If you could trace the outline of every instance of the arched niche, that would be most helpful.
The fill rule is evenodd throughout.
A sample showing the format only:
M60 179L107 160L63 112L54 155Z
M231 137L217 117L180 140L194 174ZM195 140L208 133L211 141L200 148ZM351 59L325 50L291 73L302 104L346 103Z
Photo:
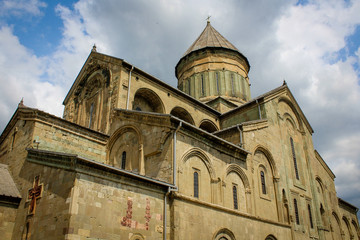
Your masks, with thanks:
M192 117L188 111L183 108L179 107L175 107L171 110L170 114L184 121L193 125L194 125L194 121Z
M130 126L124 126L116 131L109 139L108 148L108 163L114 167L123 168L126 170L137 172L142 172L143 164L141 160L142 154L142 139L140 133L136 127ZM124 161L124 152L126 153L125 166L123 165L122 161Z
M250 193L250 187L248 179L246 175L240 167L236 164L232 164L227 167L226 171L226 175L224 179L225 186L224 187L224 206L233 209L238 210L242 212L249 212L249 204L251 201L249 193ZM235 208L234 203L236 199L237 204L237 208ZM234 193L234 186L237 189ZM233 195L236 194L236 196Z
M342 239L342 237L341 224L337 214L334 212L333 211L331 218L331 222L333 238L336 239Z
M153 91L149 89L145 88L139 88L134 95L133 108L131 109L140 111L149 112L164 113L164 107L163 103L158 95Z
M354 239L358 239L360 240L360 234L359 227L355 220L353 219L351 222L351 227L354 237Z
M260 211L256 213L260 216L267 219L274 219L275 215L279 219L278 205L279 203L277 197L279 195L276 188L275 181L277 174L277 169L273 158L269 151L263 146L258 146L254 152L253 156L253 160L256 171L254 175L253 174L254 190L255 204L263 206L261 209L267 209L267 211Z
M181 171L178 176L179 178L179 191L184 194L198 199L204 201L209 202L213 202L213 192L212 183L215 179L215 174L214 169L208 157L202 150L197 148L193 148L188 151L183 155L180 167Z
M217 126L211 121L206 119L204 120L200 123L200 124L199 128L204 130L210 133L212 133L218 130Z
M351 234L352 236L351 230L351 226L348 220L345 216L343 216L342 221L344 237L346 239L351 239Z
M328 216L327 209L325 209L325 206L327 206L327 203L325 191L325 187L322 181L319 176L316 176L315 181L316 190L318 197L317 197L320 204L319 206L322 224L324 226L328 226Z

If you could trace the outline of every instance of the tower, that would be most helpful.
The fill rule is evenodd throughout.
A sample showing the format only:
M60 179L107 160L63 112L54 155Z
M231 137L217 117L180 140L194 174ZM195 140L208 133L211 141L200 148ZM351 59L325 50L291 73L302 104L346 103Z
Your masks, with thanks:
M201 34L185 53L178 63L175 68L175 73L178 80L178 88L196 99L213 107L222 112L229 110L245 103L250 100L250 87L248 73L250 69L250 65L246 57L232 44L226 39L207 21L207 25Z

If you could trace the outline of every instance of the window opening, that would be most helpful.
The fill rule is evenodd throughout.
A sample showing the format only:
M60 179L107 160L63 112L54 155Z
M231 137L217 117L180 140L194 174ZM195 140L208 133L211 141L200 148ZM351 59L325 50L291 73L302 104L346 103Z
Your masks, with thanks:
M263 171L261 171L260 174L261 178L261 182L262 192L264 194L266 194L266 188L265 175Z
M198 172L194 172L194 177L193 175L194 179L194 197L198 198L199 196L199 184L198 180L199 180Z
M125 169L126 165L126 151L123 151L122 156L121 165L121 169Z
M191 92L190 94L191 89L190 78L188 81L188 93L190 96Z
M201 95L204 96L205 94L204 78L204 77L203 73L201 76Z
M233 195L234 209L238 209L238 204L237 191L237 187L235 186L233 186Z
M296 176L296 179L300 180L299 179L299 174L298 170L297 161L295 153L294 144L292 137L290 137L290 140L292 152L293 159L295 172Z
M311 210L310 204L308 204L309 219L310 223L310 227L313 228L313 222Z
M220 93L219 84L219 76L217 72L216 73L216 81L217 91L218 95Z
M235 93L234 84L234 74L231 74L231 92L233 97L235 95L234 91Z
M299 217L298 208L297 204L297 200L295 198L294 201L294 209L295 213L296 223L298 226L300 224Z
M89 124L89 128L91 128L93 118L94 104L93 102L90 107L90 117Z

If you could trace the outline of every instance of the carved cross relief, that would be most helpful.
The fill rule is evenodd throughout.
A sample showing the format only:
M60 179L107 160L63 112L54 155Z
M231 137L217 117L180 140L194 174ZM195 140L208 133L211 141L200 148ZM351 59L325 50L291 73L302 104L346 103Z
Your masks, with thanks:
M33 215L35 214L36 206L36 200L42 197L43 188L43 184L40 184L40 176L36 176L34 179L33 186L33 188L29 189L28 194L28 198L27 198L30 203L28 213L28 215Z

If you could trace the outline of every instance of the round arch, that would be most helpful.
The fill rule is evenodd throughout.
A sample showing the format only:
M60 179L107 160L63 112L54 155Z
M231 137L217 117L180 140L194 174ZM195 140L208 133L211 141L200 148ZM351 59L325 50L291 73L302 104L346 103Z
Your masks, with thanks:
M289 106L295 115L297 119L298 124L300 131L304 131L303 124L302 126L302 121L299 114L294 105L290 99L285 97L280 97L278 101L278 103L283 102Z
M234 236L233 232L226 228L223 228L221 229L214 234L213 239L214 240L236 240L235 235Z
M133 110L136 110L149 112L164 113L165 111L164 105L161 99L153 90L146 88L138 88L134 96L133 105Z
M277 238L273 235L272 234L268 235L265 239L266 240L277 240Z
M297 131L298 127L295 120L293 118L290 114L286 112L285 114L284 112L283 118L288 121L289 121L295 131L296 129Z
M210 133L212 133L216 131L218 131L218 129L216 125L210 120L206 119L205 119L203 120L202 120L199 126L199 128L204 130Z
M216 179L216 176L215 171L211 163L210 159L206 154L204 151L199 148L193 148L189 150L183 155L182 160L185 163L190 157L195 156L199 158L205 165L210 175L211 179Z
M177 107L179 106L175 107L171 110L170 114L184 121L193 125L194 125L194 121L192 117L188 111L181 107Z
M226 176L232 172L235 172L240 178L243 182L246 189L249 190L250 190L250 186L249 181L246 175L241 168L241 167L236 164L230 164L226 169Z
M126 125L118 129L113 133L109 139L107 146L107 160L109 160L110 154L111 151L114 144L119 137L126 132L131 131L135 132L138 138L139 142L139 144L142 144L143 142L142 137L139 130L134 126L130 125Z
M351 226L349 220L344 216L343 215L342 219L345 224L343 231L344 231L346 237L344 238L350 238L351 234L352 236ZM346 236L346 233L348 233L348 236Z
M253 156L257 153L255 152L260 152L264 154L268 160L271 167L271 172L272 170L273 177L278 178L279 178L279 175L278 170L275 163L274 159L271 153L267 149L267 148L261 145L257 145L259 146L256 146L254 151L253 152Z

